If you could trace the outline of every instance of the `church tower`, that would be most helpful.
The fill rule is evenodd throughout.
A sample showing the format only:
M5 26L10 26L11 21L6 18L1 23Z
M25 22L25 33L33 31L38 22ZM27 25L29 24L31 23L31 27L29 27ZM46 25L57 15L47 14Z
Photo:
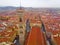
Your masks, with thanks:
M24 43L25 38L26 26L24 19L23 20L24 15L24 11L25 11L23 7L19 6L21 7L17 9L17 14L19 17L19 28L18 32L20 45L23 45Z

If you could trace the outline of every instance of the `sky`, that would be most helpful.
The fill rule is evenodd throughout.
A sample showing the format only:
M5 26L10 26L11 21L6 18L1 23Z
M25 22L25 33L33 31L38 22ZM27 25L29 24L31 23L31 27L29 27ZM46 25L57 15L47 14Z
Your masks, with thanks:
M0 0L0 6L16 6L16 7L20 6L20 2L21 2L21 6L26 7L55 7L60 8L60 0L20 0L22 1L18 0Z

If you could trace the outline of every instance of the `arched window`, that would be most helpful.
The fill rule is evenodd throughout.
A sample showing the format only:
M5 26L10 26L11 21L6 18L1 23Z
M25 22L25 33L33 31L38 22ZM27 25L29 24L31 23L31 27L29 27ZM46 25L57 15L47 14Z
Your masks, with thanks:
M20 22L22 22L22 18L20 18Z
M20 34L23 34L23 31L21 29Z
M23 28L23 26L20 26L20 28Z

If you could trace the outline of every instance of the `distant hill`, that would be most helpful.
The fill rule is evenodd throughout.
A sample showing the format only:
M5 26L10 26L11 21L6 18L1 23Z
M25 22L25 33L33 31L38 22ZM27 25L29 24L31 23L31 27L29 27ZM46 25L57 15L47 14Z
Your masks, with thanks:
M0 7L0 11L5 11L14 10L18 7L6 6L8 7Z
M60 8L38 8L26 7L22 7L26 10L31 11L38 11L45 10L54 11L52 12L56 11L60 11ZM7 6L4 7L0 7L0 12L6 11L15 10L20 7Z

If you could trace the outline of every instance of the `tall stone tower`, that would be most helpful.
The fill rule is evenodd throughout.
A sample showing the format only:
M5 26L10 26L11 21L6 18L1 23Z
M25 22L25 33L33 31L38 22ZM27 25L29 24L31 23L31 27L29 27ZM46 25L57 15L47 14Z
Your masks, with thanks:
M23 7L19 7L21 8L17 9L17 14L19 17L19 28L18 32L20 45L23 45L24 43L25 37L26 27L25 29L26 25L23 18L24 14L24 8Z

